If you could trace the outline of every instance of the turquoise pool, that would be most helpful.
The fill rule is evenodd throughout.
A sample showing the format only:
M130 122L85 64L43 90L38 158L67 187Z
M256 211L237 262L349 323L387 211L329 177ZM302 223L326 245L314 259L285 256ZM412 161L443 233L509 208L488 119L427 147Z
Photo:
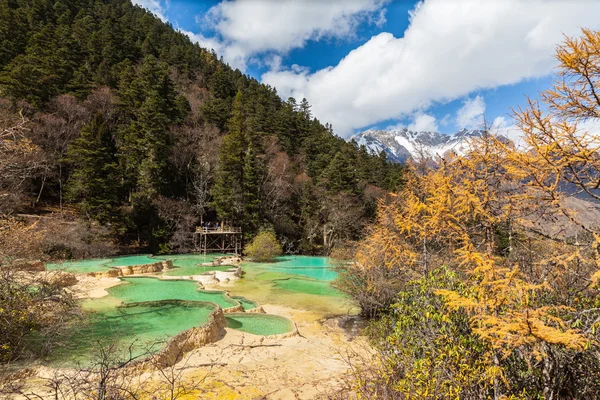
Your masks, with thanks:
M50 270L64 270L68 272L77 273L81 273L102 272L107 271L113 268L107 264L112 260L110 259L87 259L85 260L79 260L67 261L60 263L49 263L45 266Z
M275 315L263 314L230 313L225 315L229 328L230 328L257 335L267 336L287 333L294 331L294 325L292 321L286 318Z
M243 263L242 266L290 275L298 275L312 279L322 281L332 281L337 277L337 273L333 269L330 263L329 258L325 257L299 256L285 256L278 258L277 262L273 263Z
M143 302L167 300L183 300L212 302L217 304L223 308L229 308L237 306L238 302L228 297L224 292L199 290L197 282L190 280L162 280L157 278L135 277L129 277L127 278L121 278L125 283L113 287L108 290L109 295L125 303L136 302Z
M63 270L74 273L81 273L104 272L119 266L131 266L155 263L161 260L152 257L148 255L132 255L128 256L119 256L111 258L96 259L71 260L60 263L50 263L46 264L46 267L51 270Z
M160 351L170 338L184 331L206 323L210 314L215 308L213 304L198 302L168 301L164 302L139 304L134 303L101 312L91 312L85 322L77 327L77 331L68 342L53 355L53 363L72 365L74 363L87 361L96 354L100 347L112 346L114 352L125 353L131 345L134 356Z
M224 271L232 267L230 266L201 266L197 264L209 263L219 257L225 256L227 254L213 253L208 255L198 254L183 254L169 255L153 256L157 259L162 260L172 260L174 268L175 269L164 271L163 274L169 276L184 276L199 275L209 271Z

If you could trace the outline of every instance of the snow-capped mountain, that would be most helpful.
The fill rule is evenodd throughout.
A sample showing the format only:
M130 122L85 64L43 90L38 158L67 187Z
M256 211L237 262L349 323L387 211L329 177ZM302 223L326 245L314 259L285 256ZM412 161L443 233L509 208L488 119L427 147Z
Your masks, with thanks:
M353 136L347 140L354 140L360 145L365 145L367 149L374 153L379 153L383 150L387 155L390 160L397 162L404 162L409 158L420 160L424 158L431 158L442 157L451 151L461 155L467 150L469 138L480 137L485 133L480 130L470 130L464 129L452 135L441 134L436 132L415 132L404 128L400 130L376 130L372 129Z

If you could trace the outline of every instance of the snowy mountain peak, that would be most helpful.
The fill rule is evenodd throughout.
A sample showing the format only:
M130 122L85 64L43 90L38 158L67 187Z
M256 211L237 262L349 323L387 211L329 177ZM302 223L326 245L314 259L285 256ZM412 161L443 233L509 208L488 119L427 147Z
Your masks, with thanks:
M349 140L354 140L360 145L365 145L370 152L379 154L383 150L389 159L395 162L404 162L410 158L417 160L425 158L431 158L442 157L452 151L462 155L467 150L468 142L470 138L480 137L485 133L480 130L471 130L463 129L451 135L442 134L437 132L422 131L416 132L403 128L399 130L381 130L369 129L348 139Z

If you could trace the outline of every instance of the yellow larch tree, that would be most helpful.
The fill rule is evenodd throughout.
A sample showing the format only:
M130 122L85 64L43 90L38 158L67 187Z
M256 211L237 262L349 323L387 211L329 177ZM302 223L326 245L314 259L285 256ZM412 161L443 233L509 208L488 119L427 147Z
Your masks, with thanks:
M366 269L386 268L396 270L404 286L442 266L457 272L465 284L460 289L440 288L434 293L442 297L449 312L466 312L473 333L488 346L485 358L493 368L486 371L491 381L491 396L498 399L507 394L529 396L535 395L550 399L570 393L572 397L599 395L596 378L587 379L579 372L577 363L597 365L600 319L600 225L578 206L578 195L600 202L600 132L589 128L600 120L600 33L584 30L581 38L569 38L557 48L558 78L552 89L542 93L540 102L530 100L526 108L515 111L515 121L522 134L523 145L517 146L492 134L473 141L467 155L441 161L439 167L420 174L415 167L404 189L380 207L378 222L357 253L357 263ZM512 371L519 362L531 374L540 375L527 384ZM580 387L572 387L577 378Z

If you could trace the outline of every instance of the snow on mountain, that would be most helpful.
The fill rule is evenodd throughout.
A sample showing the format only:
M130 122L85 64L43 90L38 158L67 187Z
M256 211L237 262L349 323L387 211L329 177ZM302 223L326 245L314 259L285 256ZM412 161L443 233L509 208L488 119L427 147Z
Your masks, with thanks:
M400 130L377 130L371 129L351 137L347 140L354 140L360 145L364 145L372 152L377 154L384 150L390 160L397 162L405 162L408 158L412 158L416 160L441 157L452 151L458 154L463 154L468 148L468 138L480 137L485 133L480 130L470 130L464 129L454 134L450 135L441 134L436 132L415 132L404 128Z

